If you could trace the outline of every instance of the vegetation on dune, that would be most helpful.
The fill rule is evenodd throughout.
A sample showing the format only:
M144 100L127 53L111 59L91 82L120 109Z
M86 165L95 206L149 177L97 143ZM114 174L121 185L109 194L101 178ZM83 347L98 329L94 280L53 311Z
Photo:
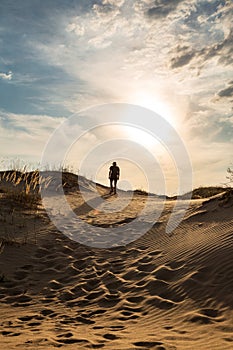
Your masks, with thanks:
M65 189L69 189L73 187L79 188L78 183L78 176L74 174L66 172L62 172L62 184L59 183L61 171L49 171L39 172L38 170L27 172L28 171L10 170L0 172L0 192L3 193L4 198L11 200L16 203L23 205L24 207L35 208L39 203L41 198L40 193L40 188L46 188L50 187L56 190L61 186Z
M233 170L230 166L227 170L227 177L226 177L229 181L229 183L233 183Z
M214 186L211 186L207 187L200 187L192 191L192 199L196 199L207 198L211 197L224 192L231 190L233 188L227 187Z
M28 172L24 172L13 170L9 170L0 173L0 191L4 194L4 198L6 198L25 207L36 208L40 199L39 190L39 171Z
M132 192L134 192L134 194L146 196L150 195L149 194L146 190L140 189L136 189Z

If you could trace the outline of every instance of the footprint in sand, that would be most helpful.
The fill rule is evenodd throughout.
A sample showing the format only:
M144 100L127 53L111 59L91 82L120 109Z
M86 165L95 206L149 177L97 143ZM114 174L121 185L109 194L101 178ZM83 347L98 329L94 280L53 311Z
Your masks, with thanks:
M108 334L104 334L103 337L104 338L108 340L115 340L120 338L114 334L110 333L106 333Z
M139 347L142 349L146 350L147 349L153 349L151 348L158 350L163 350L163 349L165 350L165 347L163 347L163 343L161 342L144 341L141 341L133 343L134 346Z

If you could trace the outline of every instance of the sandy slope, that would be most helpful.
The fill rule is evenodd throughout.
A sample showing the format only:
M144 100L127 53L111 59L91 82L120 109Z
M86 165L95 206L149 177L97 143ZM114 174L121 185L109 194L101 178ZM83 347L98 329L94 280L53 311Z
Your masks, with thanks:
M49 220L43 209L32 210L16 207L2 197L0 201L1 207L1 223L0 234L4 239L1 247L0 262L0 339L1 349L51 349L55 348L76 349L112 349L116 350L149 349L233 349L233 199L229 196L219 195L208 201L197 200L192 202L185 219L171 235L165 234L165 227L174 203L167 201L158 223L142 237L126 246L108 249L91 248L73 241L59 232ZM93 225L92 229L109 224L118 225L123 230L128 217L134 219L147 199L154 207L156 199L149 199L139 196L135 197L126 208L115 213L102 214L83 202L79 193L69 193L66 198L78 216ZM117 197L109 200L111 206L122 204ZM17 242L11 242L13 236Z

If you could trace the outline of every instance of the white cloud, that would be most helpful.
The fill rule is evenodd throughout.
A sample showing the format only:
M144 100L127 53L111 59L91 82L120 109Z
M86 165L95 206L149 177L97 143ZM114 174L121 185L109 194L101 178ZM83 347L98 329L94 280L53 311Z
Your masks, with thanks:
M119 7L121 7L125 2L125 0L104 0L101 2L105 5L109 5L107 4L113 5Z
M13 76L13 73L10 71L7 73L0 72L0 79L7 80L11 80Z
M66 28L66 31L69 32L73 32L78 36L83 36L85 32L85 30L83 26L77 23L73 22L73 23L68 24Z
M56 118L45 115L28 115L8 113L0 111L0 127L1 139L0 143L1 147L1 153L8 157L17 157L25 160L30 159L34 159L35 162L39 160L43 150L50 136L55 129L65 118Z

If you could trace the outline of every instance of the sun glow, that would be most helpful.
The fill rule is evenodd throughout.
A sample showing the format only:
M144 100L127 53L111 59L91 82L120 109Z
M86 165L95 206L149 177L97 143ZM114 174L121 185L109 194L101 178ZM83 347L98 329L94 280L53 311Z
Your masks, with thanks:
M153 151L160 144L158 140L150 134L142 129L134 127L130 127L124 126L124 130L128 139L136 143L140 144L146 148L150 151Z
M139 92L133 95L132 97L132 101L133 103L141 106L151 110L158 114L166 120L174 127L176 127L177 122L174 113L168 103L166 103L165 98L161 99L149 93L145 92Z

